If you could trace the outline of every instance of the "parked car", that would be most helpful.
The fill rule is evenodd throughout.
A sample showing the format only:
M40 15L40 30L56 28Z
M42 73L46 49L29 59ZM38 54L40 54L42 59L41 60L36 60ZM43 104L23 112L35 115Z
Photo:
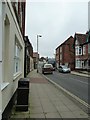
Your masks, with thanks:
M58 71L64 73L70 73L71 72L70 68L64 65L60 65L58 68Z
M45 74L45 73L49 73L53 74L53 68L52 64L45 64L42 68L42 73Z
M53 67L53 71L55 71L56 67L56 63L55 59L49 59L48 62L48 64L52 64Z
M53 71L55 71L55 69L57 68L53 67Z

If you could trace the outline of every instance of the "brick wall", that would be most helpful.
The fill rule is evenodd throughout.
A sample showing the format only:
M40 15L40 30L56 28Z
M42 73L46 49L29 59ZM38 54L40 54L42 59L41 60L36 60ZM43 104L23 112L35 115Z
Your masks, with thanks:
M57 48L56 49L56 59L59 64L60 66L60 64L64 64L70 67L72 71L73 69L74 71L75 66L74 68L75 64L75 61L74 50L73 46L74 42L74 38L71 36ZM62 51L60 53L60 47L62 47Z

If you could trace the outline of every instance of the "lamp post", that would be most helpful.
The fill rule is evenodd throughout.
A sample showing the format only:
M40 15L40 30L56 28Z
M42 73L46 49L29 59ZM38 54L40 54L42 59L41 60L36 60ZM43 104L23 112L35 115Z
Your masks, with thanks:
M38 54L38 38L43 36L39 35L37 35L37 56ZM37 58L37 74L38 72L38 67L39 55Z

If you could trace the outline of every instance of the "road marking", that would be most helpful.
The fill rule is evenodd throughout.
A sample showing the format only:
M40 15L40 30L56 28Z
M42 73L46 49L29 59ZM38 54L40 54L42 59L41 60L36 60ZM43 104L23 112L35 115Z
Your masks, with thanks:
M44 75L43 75L45 78L57 87L59 88L69 95L75 99L83 105L88 108L90 108L90 105L78 97L71 93L67 90L62 87L53 81L49 78Z

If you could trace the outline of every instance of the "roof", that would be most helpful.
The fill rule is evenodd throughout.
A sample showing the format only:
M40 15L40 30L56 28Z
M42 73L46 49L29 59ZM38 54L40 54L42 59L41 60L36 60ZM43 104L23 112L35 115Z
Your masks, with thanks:
M72 36L69 37L69 38L59 45L56 49L57 49L64 44L70 39L74 37Z
M79 41L79 44L84 44L86 42L88 35L88 34L75 33L74 39Z

